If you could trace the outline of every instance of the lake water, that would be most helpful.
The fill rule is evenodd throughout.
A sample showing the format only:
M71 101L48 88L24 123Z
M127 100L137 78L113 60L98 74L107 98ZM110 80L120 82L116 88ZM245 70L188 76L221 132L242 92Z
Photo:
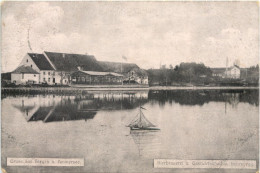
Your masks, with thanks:
M193 90L161 91L152 90L131 92L123 91L94 91L81 95L2 95L2 166L9 172L49 172L53 171L62 172L190 172L190 169L153 169L153 159L204 159L257 160L259 159L258 153L259 103L259 90L238 90L234 91L222 90ZM45 158L84 158L85 167L6 167L6 157L17 157L28 158L32 157ZM139 110L140 105L145 108L143 112L146 118L162 130L155 132L131 132L127 125L134 119ZM211 169L210 172L239 172L239 170L223 170ZM196 169L195 172L209 172L209 169ZM240 170L240 172L256 172L256 170Z

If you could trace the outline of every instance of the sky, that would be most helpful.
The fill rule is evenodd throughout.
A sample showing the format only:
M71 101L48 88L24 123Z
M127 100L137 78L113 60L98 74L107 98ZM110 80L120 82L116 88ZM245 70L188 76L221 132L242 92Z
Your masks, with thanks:
M6 72L14 70L19 64L27 52L41 53L47 51L70 53L87 54L94 55L97 60L135 63L142 68L146 69L153 68L159 68L159 66L165 64L174 66L184 62L190 62L203 63L207 66L212 67L225 67L227 58L229 67L235 62L242 67L247 67L255 65L259 62L259 31L258 6L257 2L85 2L9 2L2 3L2 72ZM124 60L122 56L128 59Z

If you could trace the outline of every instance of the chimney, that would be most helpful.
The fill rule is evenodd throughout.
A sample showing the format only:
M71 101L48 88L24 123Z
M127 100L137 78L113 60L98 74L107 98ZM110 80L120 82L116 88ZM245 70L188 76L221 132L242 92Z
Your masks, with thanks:
M62 53L62 57L65 58L65 53Z

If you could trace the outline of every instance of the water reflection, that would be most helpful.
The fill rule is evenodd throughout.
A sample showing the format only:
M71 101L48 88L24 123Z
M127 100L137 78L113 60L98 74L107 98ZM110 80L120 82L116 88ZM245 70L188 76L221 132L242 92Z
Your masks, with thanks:
M202 91L194 90L184 90L178 91L174 90L176 91L150 91L148 97L150 101L150 102L154 102L155 104L159 103L162 107L165 103L178 103L181 105L202 105L211 102L226 102L230 104L234 107L240 102L244 102L257 106L259 105L259 90L200 90Z
M2 159L3 167L11 169L5 165L8 156L28 158L37 155L37 157L82 157L89 163L82 168L82 172L101 172L109 167L116 172L153 172L153 158L205 159L258 160L259 142L258 134L259 124L259 109L258 90L239 90L235 91L225 90L201 90L151 91L138 91L134 92L124 91L90 92L79 95L18 95L14 96L6 95L2 100L2 131L3 147ZM160 131L132 131L126 126L133 120L137 113L139 104L145 108L144 113L147 119L161 129Z
M259 105L258 95L259 91L257 90L241 90L236 91L214 90L203 90L199 91L191 90L182 90L180 91L150 91L122 92L93 92L82 95L64 95L33 95L16 97L12 105L15 108L22 113L27 121L38 121L40 120L44 122L62 121L79 120L86 120L93 119L98 111L102 110L106 111L111 110L119 110L134 109L149 102L152 104L158 104L163 107L167 103L173 104L177 103L181 105L202 105L211 102L225 102L225 110L228 103L234 108L241 102L245 102L255 106Z
M113 92L111 93L90 93L85 95L69 96L45 95L30 96L26 97L21 97L13 101L13 107L20 111L24 116L27 121L38 121L40 120L46 123L56 121L84 120L86 121L89 119L93 119L98 111L103 110L116 110L133 109L148 102L148 92L143 92L133 93L131 92L127 93Z
M161 143L159 138L160 134L160 131L148 131L143 130L139 131L138 130L136 131L130 131L130 134L134 141L138 149L138 151L139 157L146 156L150 155L149 154L153 155L157 153L155 152L158 152L158 148L160 147Z

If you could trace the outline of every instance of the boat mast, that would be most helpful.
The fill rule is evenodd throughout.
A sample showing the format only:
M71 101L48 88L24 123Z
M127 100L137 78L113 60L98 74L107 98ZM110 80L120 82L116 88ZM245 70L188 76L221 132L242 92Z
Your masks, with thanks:
M139 121L141 124L141 106L139 107L140 111Z

